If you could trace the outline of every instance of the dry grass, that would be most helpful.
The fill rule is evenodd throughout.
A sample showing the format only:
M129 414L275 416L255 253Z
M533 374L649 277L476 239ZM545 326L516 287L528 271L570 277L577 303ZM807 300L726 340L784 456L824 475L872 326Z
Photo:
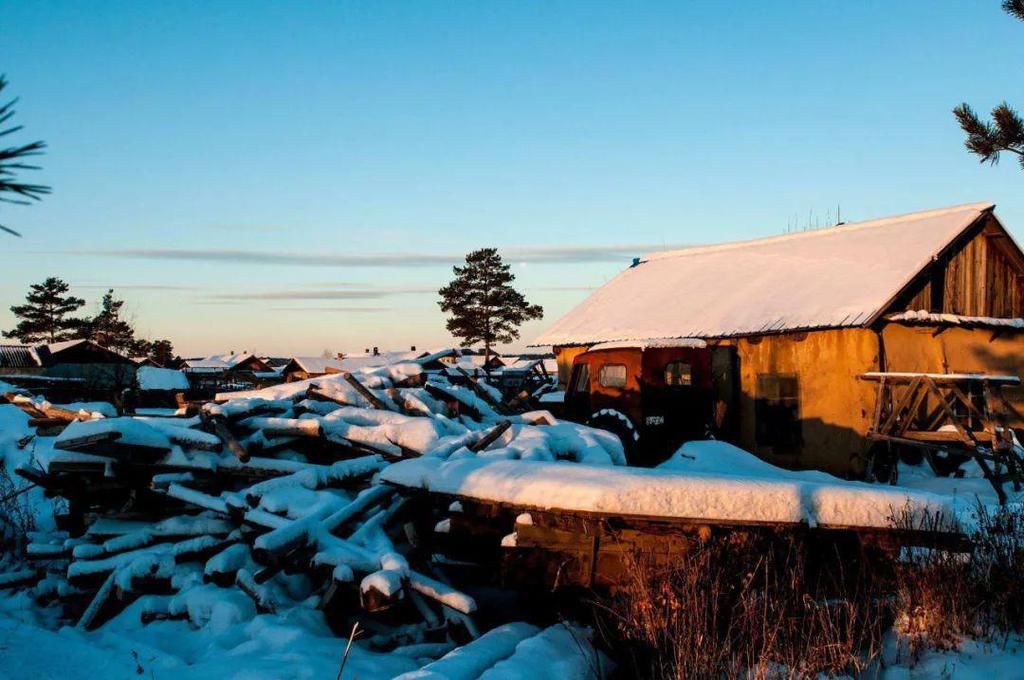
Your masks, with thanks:
M635 576L623 591L600 607L611 647L621 651L620 660L629 668L628 676L661 680L718 677L811 677L820 673L862 676L879 654L885 626L870 579L829 570L836 565L817 565L813 577L805 565L808 550L796 540L746 536L742 539L721 539L699 544L678 563L667 569L652 566L654 562L642 555L633 555L631 569Z
M914 664L927 649L954 649L966 638L1000 644L1012 633L1024 633L1024 507L1011 506L993 511L978 508L978 527L971 552L958 552L938 544L903 550L897 555L864 552L849 544L824 549L820 542L757 534L716 538L699 544L670 567L648 555L636 554L630 557L631 580L620 592L599 602L597 619L608 644L629 677L669 680L696 678L802 678L822 675L875 676L880 668L883 637L895 631L900 662ZM895 519L898 529L929 529L928 519Z
M904 550L895 568L895 597L896 629L901 635L912 658L916 658L927 649L953 649L966 637L996 642L1010 633L1024 632L1024 508L1012 505L992 510L979 506L976 510L977 530L973 538L973 549L970 553L954 552L937 547Z

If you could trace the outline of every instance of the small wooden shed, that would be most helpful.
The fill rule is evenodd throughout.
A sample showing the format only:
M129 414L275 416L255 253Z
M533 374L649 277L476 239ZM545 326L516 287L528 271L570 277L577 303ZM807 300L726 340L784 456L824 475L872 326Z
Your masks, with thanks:
M597 343L675 338L700 338L713 348L716 422L722 435L773 463L795 468L818 468L841 474L860 474L873 442L867 438L876 399L876 386L858 378L867 372L890 371L1024 375L1024 254L994 213L993 203L978 203L751 241L690 248L649 255L607 283L539 336L535 343L554 346L563 384L576 355ZM1013 427L1024 428L1024 395L1018 387L1008 391Z

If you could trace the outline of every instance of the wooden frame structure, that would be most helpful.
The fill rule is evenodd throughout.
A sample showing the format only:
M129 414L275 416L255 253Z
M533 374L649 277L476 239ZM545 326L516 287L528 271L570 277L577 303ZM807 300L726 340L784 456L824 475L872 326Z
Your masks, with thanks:
M872 422L867 437L872 440L922 449L933 469L941 471L934 457L936 451L942 450L952 454L974 458L988 481L992 484L1002 505L1007 501L1002 484L1011 480L1016 492L1022 489L1022 461L1015 450L1013 433L1007 424L1012 409L1000 391L1004 387L1021 385L1020 377L1004 375L892 372L870 372L859 376L863 380L877 382L877 394Z
M970 540L961 533L941 530L926 520L918 528L878 528L820 525L811 526L807 523L731 520L702 520L548 508L483 500L467 496L424 491L398 486L403 495L415 505L409 514L417 518L417 535L425 542L420 548L443 557L450 569L478 570L485 578L496 578L503 587L536 588L551 592L568 587L614 591L629 583L635 572L635 557L642 556L658 568L671 568L697 546L717 537L739 542L758 538L783 542L793 539L802 540L808 554L835 555L837 550L848 556L874 557L897 554L906 547L927 547L966 553L972 549ZM431 530L440 519L445 526L443 533Z

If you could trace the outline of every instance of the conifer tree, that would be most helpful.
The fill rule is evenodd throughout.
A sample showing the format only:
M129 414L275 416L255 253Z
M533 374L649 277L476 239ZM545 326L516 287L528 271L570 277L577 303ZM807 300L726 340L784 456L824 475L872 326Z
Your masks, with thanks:
M524 296L511 286L515 278L495 248L486 248L470 252L465 259L465 266L454 266L455 279L438 291L442 299L438 303L442 310L450 315L446 323L447 330L461 341L462 347L483 341L487 360L494 344L511 342L519 337L518 329L525 321L543 318L543 307L528 302Z
M167 367L173 362L174 358L173 346L170 340L166 339L158 339L151 343L148 355L153 361L161 366Z
M84 320L69 316L86 304L83 299L69 295L70 285L58 278L49 276L43 283L32 284L26 298L26 304L11 306L11 312L19 319L19 323L13 330L3 333L4 337L13 338L26 344L52 343L79 337L82 333Z
M107 293L102 297L100 312L87 323L87 337L101 346L126 355L133 355L133 350L138 349L134 335L134 329L131 324L121 318L121 310L125 302L115 298L113 289L109 289Z
M1004 101L991 112L991 122L981 120L967 103L963 103L956 107L953 112L962 129L966 134L965 146L972 153L979 156L981 162L997 163L1002 152L1008 152L1017 155L1022 169L1024 169L1024 119ZM1024 22L1024 0L1005 0L1002 6L1006 12Z
M25 204L51 192L48 186L20 181L17 175L23 171L40 169L36 166L25 162L27 158L41 154L46 145L41 140L25 144L17 144L6 147L0 147L0 203ZM3 127L14 115L14 109L17 99L0 104L0 138L21 131L22 126ZM16 231L0 224L0 230L16 236L21 235ZM7 87L6 78L0 74L0 94Z

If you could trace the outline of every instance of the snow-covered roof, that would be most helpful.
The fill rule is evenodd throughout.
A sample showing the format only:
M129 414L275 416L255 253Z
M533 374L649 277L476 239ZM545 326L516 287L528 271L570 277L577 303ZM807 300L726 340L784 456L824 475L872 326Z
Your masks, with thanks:
M536 345L567 345L656 338L709 338L787 330L866 325L883 312L893 298L952 241L995 206L991 203L977 203L762 239L655 253L625 270L552 325L534 341Z
M38 356L32 347L24 345L10 344L0 344L0 368L31 368L41 366L41 362Z
M236 366L243 362L252 358L256 358L255 355L249 352L242 352L240 353L231 353L217 354L198 359L189 359L185 361L185 368L192 370L227 370Z
M327 357L297 356L290 359L301 371L312 374L323 374L327 373L329 369L335 371L340 371L344 369L341 359Z
M946 325L970 327L988 327L996 329L1024 329L1024 319L1018 318L1002 318L960 315L930 312L925 310L910 310L886 316L886 320L909 324Z
M600 343L590 348L591 351L598 350L633 349L643 350L661 348L694 348L701 349L707 346L706 342L698 338L663 338L659 339L617 341Z
M413 350L409 351L389 351L376 353L346 355L341 361L342 369L350 371L370 367L374 367L416 360L426 355L424 351Z
M52 354L62 351L89 341L85 339L76 339L52 343L42 345Z
M527 508L694 521L800 524L823 527L864 527L891 528L894 509L905 509L914 516L939 518L938 530L957 530L958 505L953 498L904 488L839 480L819 472L794 472L774 467L722 441L689 441L671 463L654 469L619 466L590 466L528 460L508 460L482 457L441 459L430 456L411 458L387 467L380 475L384 482L407 488L422 488L433 493Z
M188 377L182 372L177 370L146 366L142 366L137 369L136 375L140 390L187 390L189 386Z

